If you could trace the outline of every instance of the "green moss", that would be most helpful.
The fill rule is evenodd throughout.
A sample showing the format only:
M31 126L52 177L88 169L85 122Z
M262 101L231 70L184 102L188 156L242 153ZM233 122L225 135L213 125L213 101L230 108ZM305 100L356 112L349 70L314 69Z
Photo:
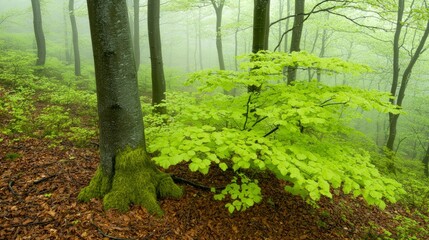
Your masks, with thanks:
M99 168L88 186L83 189L79 195L78 200L87 201L93 198L99 198L103 197L103 203L105 209L115 208L121 211L127 211L130 204L140 205L146 208L150 213L162 216L163 212L157 201L157 197L170 197L177 198L181 197L183 193L182 189L175 184L169 175L159 171L152 162L148 159L146 154L143 149L139 148L133 150L129 149L125 150L117 155L115 166L115 174L110 185L107 177L103 176L102 172Z

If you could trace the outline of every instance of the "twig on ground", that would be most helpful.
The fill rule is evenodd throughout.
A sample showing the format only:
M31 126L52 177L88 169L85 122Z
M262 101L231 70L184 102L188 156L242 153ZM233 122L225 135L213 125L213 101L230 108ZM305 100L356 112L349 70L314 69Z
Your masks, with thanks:
M94 226L99 233L104 237L115 240L134 240L130 238L125 238L115 237L107 234L102 231L95 223L91 221L90 223Z
M209 191L213 188L217 190L220 190L225 188L224 186L220 187L213 187L207 186L197 183L191 181L177 176L171 174L172 179L177 183L184 183L194 187L197 188L204 190Z
M20 197L20 195L14 191L13 186L15 182L12 180L10 180L8 184L8 188L12 193L14 196L19 197Z
M54 174L49 176L33 181L34 186L35 185L41 183L50 179L57 176L59 174Z

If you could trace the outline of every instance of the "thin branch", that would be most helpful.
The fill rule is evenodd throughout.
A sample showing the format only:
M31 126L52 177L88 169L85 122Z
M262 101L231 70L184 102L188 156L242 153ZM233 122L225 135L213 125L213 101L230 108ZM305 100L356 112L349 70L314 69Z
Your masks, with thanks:
M276 125L276 127L264 135L263 137L266 137L270 135L279 129L279 125Z
M251 127L252 128L259 123L264 120L268 118L268 116L264 116L263 118L259 119L256 121L255 122Z
M124 238L116 237L109 235L103 232L96 224L91 221L91 223L96 229L103 237L108 238L114 240L133 240L129 238Z
M8 189L11 191L14 196L19 197L20 195L14 191L13 187L14 183L13 179L12 181L11 179L8 184Z
M211 191L211 189L221 190L225 188L225 186L221 186L213 187L204 185L179 177L175 175L171 174L171 178L173 179L175 183L184 183L199 189L207 191Z
M50 179L57 176L59 174L54 174L52 175L51 175L47 177L42 178L34 181L33 182L34 185L41 183Z
M249 97L246 105L246 109L245 118L246 116L245 122L243 128L244 131L246 128L249 116L250 109L250 105L252 94L249 94Z
M347 16L343 14L338 13L328 10L326 11L332 14L339 16L344 18L361 27L367 28L373 30L381 30L385 32L389 32L385 29L380 27L365 25L358 22L354 19Z

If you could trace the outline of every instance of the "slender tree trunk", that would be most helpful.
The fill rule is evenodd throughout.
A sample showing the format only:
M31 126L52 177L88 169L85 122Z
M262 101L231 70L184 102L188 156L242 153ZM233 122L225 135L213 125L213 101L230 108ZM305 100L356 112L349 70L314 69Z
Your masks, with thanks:
M300 51L300 46L303 27L304 17L303 13L304 15L305 0L295 0L295 14L293 28L291 41L290 52L292 52L296 51L296 52ZM292 66L288 68L288 84L289 84L296 80L296 76L297 68Z
M234 60L235 70L238 71L238 63L237 59L238 53L238 33L240 28L239 27L240 20L241 14L241 0L238 0L238 10L236 22L236 28L234 34L234 41L235 45L234 50L234 56L235 56Z
M31 0L32 5L33 17L33 22L36 41L37 47L37 58L36 65L44 65L46 60L46 47L45 38L42 25L42 17L41 13L40 0Z
M202 42L202 38L201 23L202 19L201 12L201 6L199 9L199 14L198 31L198 44L199 56L199 60L200 70L202 70L204 68L203 65Z
M152 88L152 104L157 105L161 103L165 100L165 95L166 87L163 67L162 54L161 41L159 21L160 15L160 0L152 0L148 2L148 30L150 53L151 58ZM154 110L155 112L160 113L166 113L166 108L157 106Z
M400 88L397 96L396 105L401 106L403 102L405 95L406 88L410 78L413 68L424 48L426 42L429 35L429 21L428 19L424 33L420 40L419 44L411 58L407 66L402 75ZM404 0L399 0L398 14L397 27L401 28L399 29L399 34L397 28L396 30L394 40L393 78L391 92L392 96L396 96L396 91L398 83L399 75L399 47L400 30L402 27L402 17L404 9ZM397 126L399 115L395 114L389 113L389 134L386 146L389 150L393 151L395 149L393 147L397 132Z
M266 22L270 20L267 17L269 11L270 5L270 0L254 0L253 25L253 35L252 52L255 53L259 52L261 50L266 50L267 44L268 39L266 35L268 31L266 28L270 25ZM252 85L248 87L248 92L257 92L260 90L260 86Z
M223 53L222 36L222 21L223 9L225 0L221 0L217 3L216 0L211 0L211 2L215 10L216 16L216 45L218 57L219 65L220 70L225 70L225 66Z
M135 60L133 53L126 1L122 0L87 0L93 50L95 67L100 135L100 151L101 159L100 166L88 186L81 190L78 199L82 201L88 201L92 198L102 198L105 209L114 208L124 211L128 210L130 204L144 205L151 213L162 215L163 213L157 201L157 196L165 197L167 196L180 197L183 191L174 184L170 176L160 172L150 160L146 154L143 121L137 85L137 76Z
M319 57L323 58L325 55L326 48L327 36L327 31L328 30L324 29L322 35L321 47L319 55ZM321 72L318 68L317 70L317 81L320 82L321 82Z
M280 20L283 16L283 12L284 8L283 4L284 2L283 0L279 0L278 2L279 6L279 14L278 16ZM279 24L278 33L279 39L283 38L282 37L283 32L282 31L282 22L277 23ZM280 43L278 50L279 50L280 53L282 51L282 47Z
M64 11L64 40L65 58L65 62L67 65L71 63L71 59L69 45L68 27L69 25L68 26L67 16L69 16L68 10L68 6L67 8L65 4Z
M288 33L285 35L284 46L284 51L287 52L289 48L288 47L288 42L289 44L288 37L289 34ZM290 16L290 7L291 9L290 4L291 0L287 0L286 11L287 16ZM286 21L285 26L285 31L288 31L289 29L289 23L290 19L289 17Z
M423 156L422 162L424 165L424 172L426 177L429 177L429 144L428 146L425 153L424 158Z
M134 55L136 64L136 68L137 72L139 71L140 63L140 21L139 23L140 15L140 11L139 6L140 8L139 0L135 0L133 1L134 17L134 23L133 25L134 29L133 33L134 32L133 38L134 38L133 42L134 48Z
M265 14L265 32L264 37L265 35L264 44L264 49L267 50L269 49L269 40L270 22L270 0L268 0L268 1Z
M74 58L75 74L76 76L80 76L81 74L80 54L79 49L78 33L75 16L74 9L74 0L69 0L69 10L71 26L72 31L73 47Z

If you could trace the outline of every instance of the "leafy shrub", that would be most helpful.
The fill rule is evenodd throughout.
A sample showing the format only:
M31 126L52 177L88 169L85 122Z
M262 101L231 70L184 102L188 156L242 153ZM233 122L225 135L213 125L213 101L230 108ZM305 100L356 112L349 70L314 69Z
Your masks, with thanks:
M21 87L17 87L15 90L5 91L4 97L0 102L0 115L4 115L8 120L6 125L1 128L1 131L5 134L13 134L22 133L27 131L31 131L32 127L31 120L31 115L34 110L33 102L32 97L34 95L34 91Z
M51 138L52 139L64 136L65 132L72 124L72 120L68 111L60 106L48 106L42 110L41 114L36 118L36 123L37 127L40 132L41 137Z
M321 60L316 62L314 56L306 59L307 54L296 56L284 55L277 53L264 52L251 55L252 62L243 64L245 69L255 69L249 72L241 72L208 70L196 73L191 77L190 82L198 82L202 94L170 94L166 104L170 116L161 117L152 116L146 117L149 151L160 153L153 161L165 168L183 162L187 162L190 170L206 174L213 165L223 170L231 169L239 175L246 169L272 172L280 179L290 182L293 186L286 186L285 191L299 195L310 203L315 203L323 196L332 197L331 188L341 188L346 194L351 193L355 196L362 195L367 202L385 208L385 200L395 202L400 194L404 192L400 184L394 180L382 176L371 162L369 153L348 140L356 134L348 125L350 120L358 116L355 109L370 110L374 109L384 113L390 112L399 113L397 109L389 103L387 94L362 90L344 86L331 87L315 82L298 82L290 86L275 83L282 79L281 70L289 64L315 66L322 65L332 71L342 70L351 71L353 65L336 60L328 64ZM229 211L246 209L250 204L249 197L255 203L259 201L260 195L243 193L242 197L227 205ZM246 92L234 97L221 94L207 94L220 87L228 91L234 88L246 88L256 86L261 90L257 92ZM243 190L243 181L239 184L234 180L221 196L236 194ZM366 67L356 66L358 72ZM313 60L314 64L306 63Z

